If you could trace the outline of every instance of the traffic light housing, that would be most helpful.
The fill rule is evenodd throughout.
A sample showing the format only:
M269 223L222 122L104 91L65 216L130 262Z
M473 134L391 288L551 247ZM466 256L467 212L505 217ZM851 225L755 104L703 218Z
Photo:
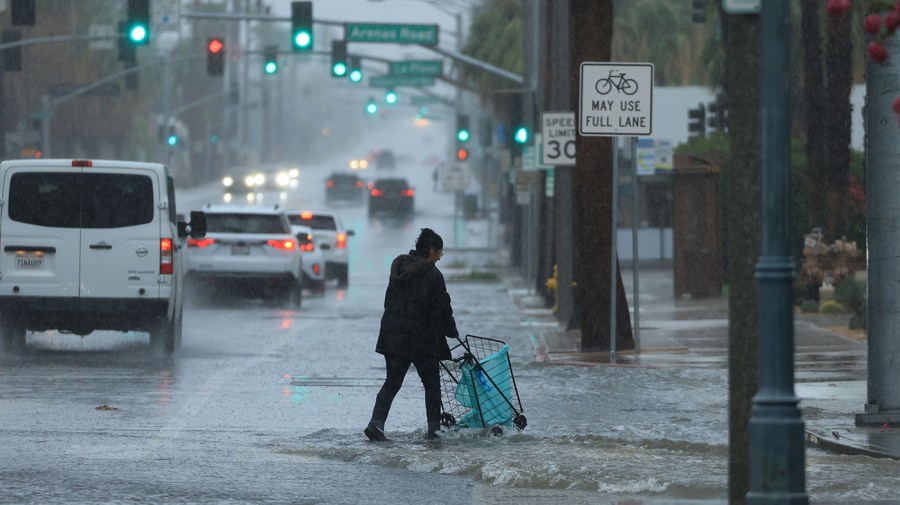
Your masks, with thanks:
M395 90L391 89L388 89L385 94L385 98L384 99L387 104L391 105L396 104L398 100L398 96Z
M464 114L457 114L457 127L456 132L457 140L462 143L468 142L470 138L469 123L469 116Z
M347 49L347 44L346 40L332 40L331 65L331 72L333 77L342 78L347 76L348 72Z
M277 46L265 46L264 53L263 68L265 75L273 75L277 73L278 69L278 64L277 57L278 51Z
M291 20L292 24L291 39L291 44L294 51L303 52L310 52L313 48L312 1L293 1L291 5Z
M465 161L468 159L469 153L467 148L462 146L458 146L456 154L456 159L459 161Z
M708 108L709 116L707 124L712 129L723 131L727 129L727 107L725 101L725 97L722 95L718 95L715 101L710 103Z
M224 74L224 59L225 49L223 39L219 37L209 37L206 47L207 57L207 74L211 76L216 76Z
M349 58L349 72L348 76L351 82L356 83L361 82L363 77L360 57L354 56Z
M118 60L127 64L131 64L136 62L136 49L135 45L125 38L120 37L117 42L118 56ZM125 33L127 29L127 21L120 21L118 24L119 33Z
M691 137L697 137L701 138L705 137L706 123L706 110L703 104L701 102L696 109L689 109L688 112L689 121L688 126L688 130Z
M22 66L21 47L14 47L2 51L2 66L4 71L13 72L22 70ZM21 40L21 32L18 30L3 30L0 38L0 42L5 43L17 42Z
M36 15L35 0L12 0L11 5L11 24L14 26L31 26L35 25L36 19Z
M144 45L148 43L150 38L150 21L149 0L128 0L127 7L126 23L127 37L132 44L139 45Z
M706 19L706 0L692 0L692 21L695 23L701 24L705 23Z
M167 144L171 147L173 147L177 145L178 140L176 132L175 126L168 126Z

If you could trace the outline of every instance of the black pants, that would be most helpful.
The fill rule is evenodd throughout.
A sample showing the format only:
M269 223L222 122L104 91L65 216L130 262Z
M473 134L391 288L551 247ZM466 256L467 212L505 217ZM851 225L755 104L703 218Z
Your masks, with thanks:
M405 377L411 364L414 365L425 389L425 401L427 422L429 431L438 431L440 427L441 397L439 375L439 362L435 359L429 359L411 360L402 356L390 355L385 355L386 367L386 380L377 395L371 421L383 428L394 398L401 388Z

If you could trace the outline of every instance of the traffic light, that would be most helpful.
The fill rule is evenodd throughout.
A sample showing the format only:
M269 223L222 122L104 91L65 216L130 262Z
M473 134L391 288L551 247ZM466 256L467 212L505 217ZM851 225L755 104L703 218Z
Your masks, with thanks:
M149 0L128 0L127 7L126 26L128 39L135 45L144 45L148 43L150 38L150 25Z
M524 126L519 126L514 132L514 141L520 145L524 145L528 143L530 139L530 134L528 129Z
M374 98L370 97L368 101L366 106L366 110L367 114L372 115L374 115L378 110L378 106Z
M13 72L22 70L21 46L7 49L2 52L3 70ZM13 42L17 42L21 40L21 32L17 30L3 30L0 39L4 44Z
M463 143L468 142L470 138L469 125L469 119L468 115L462 114L457 114L457 128L456 132L457 140Z
M206 48L207 50L207 74L213 76L222 75L224 71L224 57L225 49L223 39L219 37L209 37Z
M277 73L278 68L277 53L278 53L277 46L271 45L265 47L264 51L264 55L263 70L266 75L273 75Z
M331 65L331 72L333 77L341 78L346 77L348 72L347 51L347 44L346 40L332 40Z
M134 44L130 43L130 41L124 38L120 37L117 42L118 52L118 60L127 64L134 63L136 62L136 48ZM124 33L127 28L127 21L120 21L118 24L119 33Z
M361 61L359 57L355 56L349 58L350 63L349 78L351 82L356 83L361 82L363 75L361 67Z
M175 126L169 126L168 129L167 143L170 147L174 147L177 144L178 140L176 132Z
M31 26L35 25L36 19L35 0L12 0L11 5L11 24L14 26Z
M465 161L467 160L469 155L468 150L467 148L463 147L458 147L457 150L456 156L458 161Z
M710 128L724 131L727 127L727 108L724 96L722 95L718 95L715 101L709 104L708 111L710 115L707 123Z
M385 97L384 99L386 103L391 105L396 104L398 100L398 96L397 93L392 89L390 89L386 91Z
M691 137L698 137L702 138L705 137L706 121L706 110L703 104L701 102L696 109L689 109L688 112L689 120L688 129Z
M313 48L312 9L312 1L293 1L291 5L292 37L292 47L294 51L305 52L310 52Z
M706 22L706 0L692 0L692 22L702 24Z

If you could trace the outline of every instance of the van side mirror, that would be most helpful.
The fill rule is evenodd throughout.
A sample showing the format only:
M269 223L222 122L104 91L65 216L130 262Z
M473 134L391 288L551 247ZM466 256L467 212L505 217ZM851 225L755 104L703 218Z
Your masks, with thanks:
M205 213L196 211L191 211L191 220L189 223L182 220L179 220L177 224L178 228L178 238L184 238L188 236L194 238L201 238L206 235L207 227L206 217Z
M346 230L345 233L348 236L355 236L355 234L354 230L350 229L351 230Z

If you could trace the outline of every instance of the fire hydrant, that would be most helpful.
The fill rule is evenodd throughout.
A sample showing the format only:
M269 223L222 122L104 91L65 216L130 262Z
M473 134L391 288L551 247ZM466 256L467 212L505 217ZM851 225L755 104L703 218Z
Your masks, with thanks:
M554 305L552 309L553 313L557 313L559 309L558 296L558 265L554 265L553 270L553 275L545 281L545 286L547 290L553 294L554 298Z

